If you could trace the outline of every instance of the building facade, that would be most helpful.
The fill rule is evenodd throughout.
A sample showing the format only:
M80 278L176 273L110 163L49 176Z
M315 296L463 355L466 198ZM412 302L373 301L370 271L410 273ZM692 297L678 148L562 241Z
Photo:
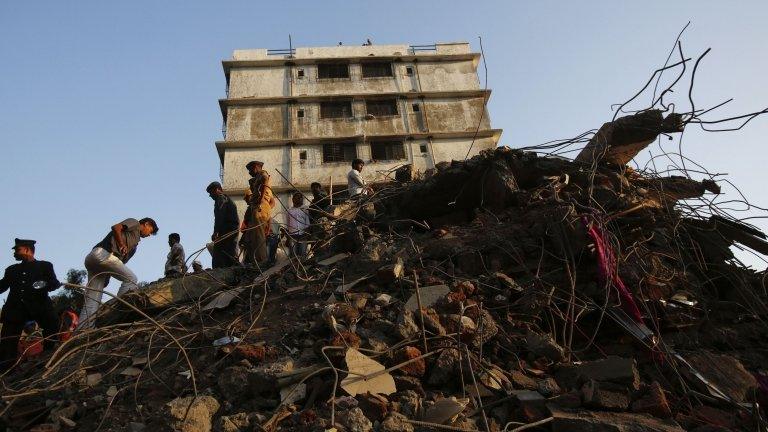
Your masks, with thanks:
M261 160L272 177L272 186L280 202L274 210L276 216L290 205L289 193L296 188L307 192L311 183L317 181L336 192L346 189L346 178L352 159L359 158L367 162L363 174L368 182L381 182L393 177L393 170L405 164L412 164L417 171L425 171L441 161L460 160L496 146L502 130L491 128L486 105L491 91L481 89L477 71L480 54L471 52L469 43L439 43L430 46L380 45L298 48L291 50L236 50L232 59L223 61L227 87L227 98L219 100L224 122L223 128L224 140L215 142L222 168L222 183L226 193L234 198L242 212L245 205L241 198L249 184L245 164L251 160Z

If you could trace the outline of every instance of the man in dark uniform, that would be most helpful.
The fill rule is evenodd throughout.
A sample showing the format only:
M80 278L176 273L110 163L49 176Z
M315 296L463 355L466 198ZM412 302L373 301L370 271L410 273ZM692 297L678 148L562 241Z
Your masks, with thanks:
M19 339L25 324L29 321L35 321L42 327L45 340L44 347L49 350L55 342L54 337L58 329L58 320L48 293L60 287L61 283L57 278L51 262L34 260L35 241L16 238L14 249L14 258L21 263L12 265L6 268L4 276L0 281L0 294L10 289L5 305L2 309L2 330L0 334L0 371L5 371L13 365L17 356L17 350Z
M215 242L212 252L212 268L230 267L239 264L237 256L237 240L240 224L236 206L229 196L223 193L222 185L218 182L211 182L206 189L209 195L214 201L214 230L211 240Z

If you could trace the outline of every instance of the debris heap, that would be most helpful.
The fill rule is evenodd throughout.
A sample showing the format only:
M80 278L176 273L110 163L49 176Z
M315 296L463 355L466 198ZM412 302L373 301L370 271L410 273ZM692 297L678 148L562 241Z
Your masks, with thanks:
M309 260L285 260L270 269L238 268L209 271L157 282L128 297L111 301L100 311L98 328L77 334L46 358L22 365L3 379L3 415L9 430L194 431L523 431L674 431L765 430L768 346L765 274L746 267L731 253L734 246L768 254L765 234L704 203L721 190L715 181L663 176L631 169L625 164L659 134L681 131L680 117L649 110L605 124L574 160L501 147L464 161L441 164L432 172L419 174L406 167L368 199L339 205L315 227L316 242Z

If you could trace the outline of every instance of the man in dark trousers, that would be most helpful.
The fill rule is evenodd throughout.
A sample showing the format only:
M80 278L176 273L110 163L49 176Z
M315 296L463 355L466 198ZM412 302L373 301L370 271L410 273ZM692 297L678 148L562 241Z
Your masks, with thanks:
M211 182L206 189L209 195L214 201L214 231L211 239L215 242L212 251L212 268L220 268L233 266L239 264L237 256L237 240L240 223L235 203L228 196L224 194L220 182Z
M51 263L46 261L39 261L34 258L35 240L25 240L16 238L14 248L14 257L19 263L7 267L4 275L0 282L0 294L10 289L5 305L2 309L2 329L0 333L0 372L7 370L15 363L19 339L25 324L30 321L35 321L42 327L45 340L44 347L49 350L55 342L54 338L58 328L58 320L48 293L60 287L61 283L57 278Z

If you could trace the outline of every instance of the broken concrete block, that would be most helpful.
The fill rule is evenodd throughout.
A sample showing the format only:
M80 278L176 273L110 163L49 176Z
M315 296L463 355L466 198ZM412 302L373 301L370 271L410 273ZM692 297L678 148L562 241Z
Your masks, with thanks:
M419 291L421 298L421 304L422 308L431 308L444 296L451 292L450 288L446 285L437 285L435 286L420 287ZM418 300L415 292L407 301L405 305L405 310L415 312L418 308Z
M398 364L421 357L422 353L418 348L411 346L407 346L395 352L393 363ZM426 364L425 359L416 360L398 369L403 374L417 377L421 377L425 374Z
M604 382L600 382L593 380L589 380L582 387L582 395L583 403L589 407L606 410L623 411L628 408L630 400L627 387L621 385Z
M510 377L514 388L518 389L537 390L538 386L537 382L533 378L529 377L522 372L518 370L514 370L510 372Z
M452 397L439 399L431 406L426 411L423 420L427 422L439 424L445 424L449 423L457 417L467 406L470 400L465 398L459 399Z
M346 414L340 415L340 419L344 425L348 428L349 432L371 432L373 428L371 421L366 417L361 409L356 407L349 410Z
M757 381L753 375L747 371L739 360L731 356L704 352L700 352L686 356L686 360L712 385L720 391L737 402L743 402L751 400L752 396L758 387ZM709 393L711 390L702 385L701 391ZM688 373L683 367L682 372Z
M582 400L580 391L572 391L567 393L547 399L547 404L557 408L564 409L573 409L578 408L582 406Z
M249 384L249 374L248 369L242 366L231 366L221 371L218 375L217 382L217 386L221 395L227 400L231 401L235 401L248 396L252 394Z
M196 397L192 396L181 398L177 398L167 403L165 407L170 418L171 418L170 425L173 430L177 432L210 432L212 427L211 420L212 416L217 412L220 406L218 401L214 398L206 395Z
M249 417L246 413L238 413L227 416L221 416L216 422L214 428L214 432L246 432L251 424Z
M368 419L374 422L381 422L387 414L389 410L389 402L387 398L381 395L375 394L368 393L356 395L356 399L358 400L358 406L363 412Z
M577 156L575 161L589 165L599 162L608 162L620 165L625 165L631 160L643 149L655 140L660 133L682 132L683 125L681 114L673 113L664 118L661 110L648 110L639 113L626 116L604 124Z
M262 393L269 393L277 391L278 387L278 380L280 376L289 372L293 371L294 363L291 358L285 357L274 362L261 365L254 368L248 371L248 377L247 381L248 385L252 387L255 392Z
M577 366L575 372L582 383L590 380L610 382L618 384L624 384L636 390L639 388L640 380L635 360L613 356L608 356L607 358L600 360L584 362Z
M407 310L400 313L395 324L395 331L398 336L403 340L410 339L415 336L420 332L419 328L414 319L413 313Z
M550 334L542 334L530 331L526 334L526 348L535 355L540 357L544 357L552 361L559 362L565 360L565 349L556 343Z
M631 406L631 411L638 413L646 413L661 418L670 418L672 413L665 394L661 386L658 382L655 381L645 389L639 398L634 401Z
M406 421L407 419L405 416L399 413L394 412L389 414L385 420L381 423L379 431L382 432L414 432L414 428L411 424Z
M552 424L552 432L685 432L675 421L667 419L659 419L646 414L636 414L593 411L579 411L563 410L550 407L553 419Z
M429 385L438 386L444 385L454 380L461 361L461 354L457 349L449 348L444 350L440 353L432 366L428 381Z
M550 397L555 396L561 393L562 391L554 378L548 378L550 377L544 379L537 382L537 391L546 397Z

